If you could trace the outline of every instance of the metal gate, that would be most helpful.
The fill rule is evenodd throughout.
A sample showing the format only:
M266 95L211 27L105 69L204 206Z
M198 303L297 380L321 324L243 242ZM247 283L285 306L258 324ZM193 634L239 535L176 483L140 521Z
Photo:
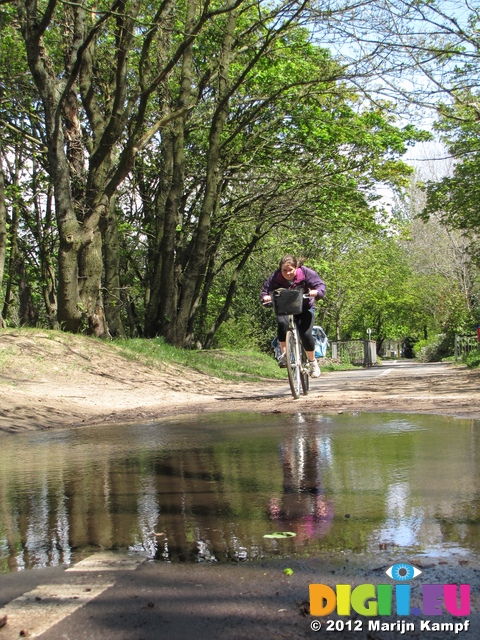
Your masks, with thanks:
M341 359L347 356L349 361L353 364L368 366L376 365L377 361L376 348L376 340L352 340L350 341L340 341L331 343L332 357L334 359Z
M455 362L462 358L472 351L477 350L480 344L477 336L467 336L455 335Z

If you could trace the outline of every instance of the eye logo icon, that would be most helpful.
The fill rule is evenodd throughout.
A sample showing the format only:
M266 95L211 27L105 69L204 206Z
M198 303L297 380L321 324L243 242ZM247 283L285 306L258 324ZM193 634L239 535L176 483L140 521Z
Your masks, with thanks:
M422 574L422 571L412 565L405 563L397 563L388 568L385 572L387 576L394 580L398 582L407 582L417 577Z

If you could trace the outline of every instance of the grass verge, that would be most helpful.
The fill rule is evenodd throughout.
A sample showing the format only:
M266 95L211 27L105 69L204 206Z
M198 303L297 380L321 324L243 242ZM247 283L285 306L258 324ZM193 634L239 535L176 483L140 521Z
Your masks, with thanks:
M234 380L254 381L267 378L274 379L286 379L286 370L280 369L274 359L268 355L253 349L233 350L191 350L175 347L165 342L162 338L148 339L135 338L122 340L118 339L113 342L128 357L133 357L142 360L151 366L179 365L192 368L202 373L225 379Z
M137 338L121 340L117 338L114 342L127 357L140 358L151 366L174 365L179 365L192 368L201 373L225 379L251 381L266 379L287 379L286 369L280 369L273 357L254 349L240 349L192 350L175 347L165 342L162 337L152 339ZM339 363L324 359L324 365L320 359L321 370L326 372L359 368L349 363Z

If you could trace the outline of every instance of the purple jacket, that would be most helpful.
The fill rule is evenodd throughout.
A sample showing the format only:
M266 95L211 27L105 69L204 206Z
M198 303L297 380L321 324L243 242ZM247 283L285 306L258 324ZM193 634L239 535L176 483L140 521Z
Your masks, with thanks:
M316 298L304 299L304 307L315 308L315 301L324 297L326 289L325 284L314 270L302 266L297 268L295 278L291 284L283 277L280 270L275 271L264 284L260 297L262 301L265 295L270 295L272 291L281 288L303 288L305 293L313 289L318 291Z

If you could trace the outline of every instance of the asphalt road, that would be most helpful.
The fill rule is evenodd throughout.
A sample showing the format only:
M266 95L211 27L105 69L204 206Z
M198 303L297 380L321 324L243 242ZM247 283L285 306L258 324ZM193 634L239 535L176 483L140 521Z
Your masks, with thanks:
M317 397L326 391L335 391L350 390L358 383L360 388L363 381L375 380L393 373L401 373L406 376L450 374L452 363L420 363L405 361L388 361L373 367L358 368L342 371L334 371L322 374L320 378L310 381L309 396ZM276 383L276 389L269 391L260 392L249 399L260 397L265 399L291 396L287 380Z
M425 637L416 630L420 627L419 618L401 617L398 630L370 633L368 618L353 616L357 623L339 633L328 633L329 617L318 620L308 614L309 583L348 584L383 583L385 570L394 562L386 553L381 553L370 561L366 558L281 559L266 563L241 563L225 565L152 563L143 559L105 553L88 558L81 564L69 570L29 571L32 588L27 592L21 590L21 580L5 581L0 591L3 599L7 591L16 596L0 612L0 620L7 614L7 623L0 631L0 640L16 640L20 637L39 637L43 640L214 640L266 640L318 638L331 636L351 640L395 640ZM472 587L471 612L468 618L468 637L479 638L480 628L477 564L459 566L457 561L437 563L420 557L414 559L414 564L422 570L427 582L440 583L457 575ZM448 640L464 636L446 632L426 635L437 640ZM405 633L400 624L413 619L416 625L415 633ZM287 562L294 574L287 577L283 570ZM399 617L394 614L380 620L396 621ZM321 623L321 629L312 627L313 622ZM464 618L456 618L456 623L465 623Z
M337 389L342 381L353 381L367 379L373 379L388 375L393 372L401 372L406 375L412 374L413 375L425 374L430 375L447 374L452 366L450 363L420 363L405 361L393 361L370 367L341 371L330 372L327 376L321 376L315 385L319 384L326 389L333 385Z

